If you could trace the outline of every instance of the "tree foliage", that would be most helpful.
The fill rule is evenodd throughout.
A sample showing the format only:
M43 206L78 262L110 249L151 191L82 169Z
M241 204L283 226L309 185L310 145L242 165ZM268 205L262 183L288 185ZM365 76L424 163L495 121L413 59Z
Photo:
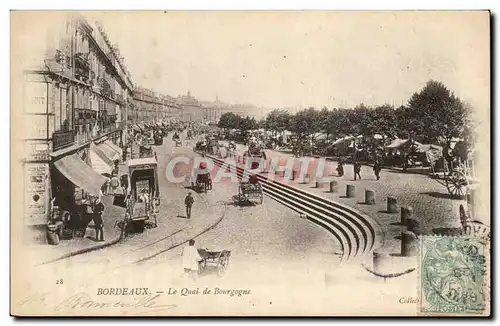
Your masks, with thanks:
M430 80L422 90L413 94L409 100L406 112L408 120L417 123L411 130L421 136L426 142L436 142L441 136L449 142L453 137L466 137L469 132L470 124L468 111L465 105L441 82Z
M331 140L350 135L361 135L366 137L379 134L389 138L397 137L404 138L411 137L421 142L428 143L438 143L441 138L448 142L454 137L470 139L472 131L471 108L457 97L441 82L430 80L421 90L414 93L410 98L407 105L396 108L388 104L372 107L361 104L351 109L338 108L330 109L325 107L320 110L313 108L304 109L292 115L286 110L276 109L269 113L264 120L258 122L248 117L244 118L232 113L226 113L221 116L219 123L219 127L223 128L247 130L256 129L260 127L269 130L275 134L287 130L293 132L299 137L307 137L319 132L325 132Z
M259 128L259 124L254 117L250 118L249 116L244 117L235 114L231 112L226 113L222 114L219 120L218 125L219 128L230 129L238 129L244 131L253 130Z

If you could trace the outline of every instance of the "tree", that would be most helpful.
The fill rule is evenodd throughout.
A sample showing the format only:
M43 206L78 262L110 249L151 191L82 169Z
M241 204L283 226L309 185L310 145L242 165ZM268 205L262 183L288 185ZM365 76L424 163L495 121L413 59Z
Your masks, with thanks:
M302 110L298 112L293 116L292 123L290 123L290 131L294 132L300 137L308 136L320 131L321 129L321 124L319 118L319 112L313 108Z
M438 81L430 80L422 90L413 94L408 103L408 108L405 113L412 122L418 121L417 125L409 129L421 136L424 141L429 142L436 142L441 136L449 143L453 137L457 137L462 138L467 136L468 130L471 129L468 109L444 84Z
M373 134L381 134L386 137L390 137L391 138L395 136L397 131L397 124L396 111L394 107L386 104L386 105L379 106L372 110L370 119L371 121L371 130Z
M237 129L239 128L240 120L241 118L233 113L234 112L227 112L223 114L222 114L220 118L218 123L218 127L226 129Z
M284 110L275 109L269 113L266 117L265 122L265 129L270 130L273 134L282 132L288 129L290 122L291 117L290 113Z

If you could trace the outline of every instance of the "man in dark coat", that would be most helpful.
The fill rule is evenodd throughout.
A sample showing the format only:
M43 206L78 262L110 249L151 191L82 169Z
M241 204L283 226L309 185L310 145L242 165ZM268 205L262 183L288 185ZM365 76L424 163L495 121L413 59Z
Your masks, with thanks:
M361 181L361 177L360 173L361 169L361 164L357 161L355 161L354 164L354 179L355 181L357 176Z
M373 168L375 176L376 176L377 182L380 178L380 176L381 166L380 161L377 159L374 164Z
M102 216L104 209L104 205L100 200L97 204L96 202L93 212L93 219L96 232L96 240L99 241L104 241L103 225L103 221Z
M191 217L191 209L194 202L194 198L192 196L190 191L186 197L185 197L186 215L188 219Z

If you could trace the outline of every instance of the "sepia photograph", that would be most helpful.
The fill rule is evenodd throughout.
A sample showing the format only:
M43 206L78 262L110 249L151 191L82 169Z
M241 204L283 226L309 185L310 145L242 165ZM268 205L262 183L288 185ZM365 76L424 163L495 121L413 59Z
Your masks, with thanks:
M200 10L108 11L42 11L14 10L10 12L10 163L11 315L22 317L47 316L99 316L103 317L200 316L246 317L259 316L409 316L489 317L491 313L490 201L491 13L486 10L438 11L204 11Z

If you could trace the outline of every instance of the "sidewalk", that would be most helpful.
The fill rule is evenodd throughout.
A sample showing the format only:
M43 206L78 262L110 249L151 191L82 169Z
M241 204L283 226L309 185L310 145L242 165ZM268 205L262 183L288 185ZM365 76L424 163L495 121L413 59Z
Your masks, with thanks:
M189 190L182 187L173 187L161 193L169 193L168 197L163 197L158 210L156 228L147 229L142 233L131 234L121 239L121 232L120 228L114 228L115 222L120 221L124 218L125 209L113 205L113 196L103 196L105 210L103 216L105 241L99 243L95 239L95 231L92 221L89 225L84 238L76 238L69 240L61 240L58 246L53 246L46 244L31 246L27 251L32 256L31 261L36 265L62 259L111 246L118 243L122 243L116 252L122 252L118 259L122 260L126 263L137 262L150 259L163 252L181 245L215 227L224 217L225 206L216 204L222 194L210 192L201 196L193 192L195 198L191 218L187 219L185 215L184 197ZM120 163L120 175L126 172L126 165Z
M105 241L99 242L95 240L95 230L93 222L89 223L84 237L80 238L74 238L66 240L61 239L58 245L41 244L29 246L26 251L32 256L31 261L36 265L65 258L106 247L115 244L120 240L121 230L118 228L114 228L115 222L124 219L125 209L113 205L113 196L103 196L103 202L106 208L103 214L104 230L104 237Z
M104 241L98 242L95 237L96 233L94 223L91 221L87 227L84 238L74 238L66 240L61 239L58 245L43 244L30 246L27 251L34 256L32 260L36 265L61 259L96 250L115 244L120 241L121 233L121 229L114 227L116 222L120 221L124 218L125 212L124 208L113 205L114 196L103 196L103 201L105 208L103 215ZM127 173L127 167L123 163L119 165L120 175Z

